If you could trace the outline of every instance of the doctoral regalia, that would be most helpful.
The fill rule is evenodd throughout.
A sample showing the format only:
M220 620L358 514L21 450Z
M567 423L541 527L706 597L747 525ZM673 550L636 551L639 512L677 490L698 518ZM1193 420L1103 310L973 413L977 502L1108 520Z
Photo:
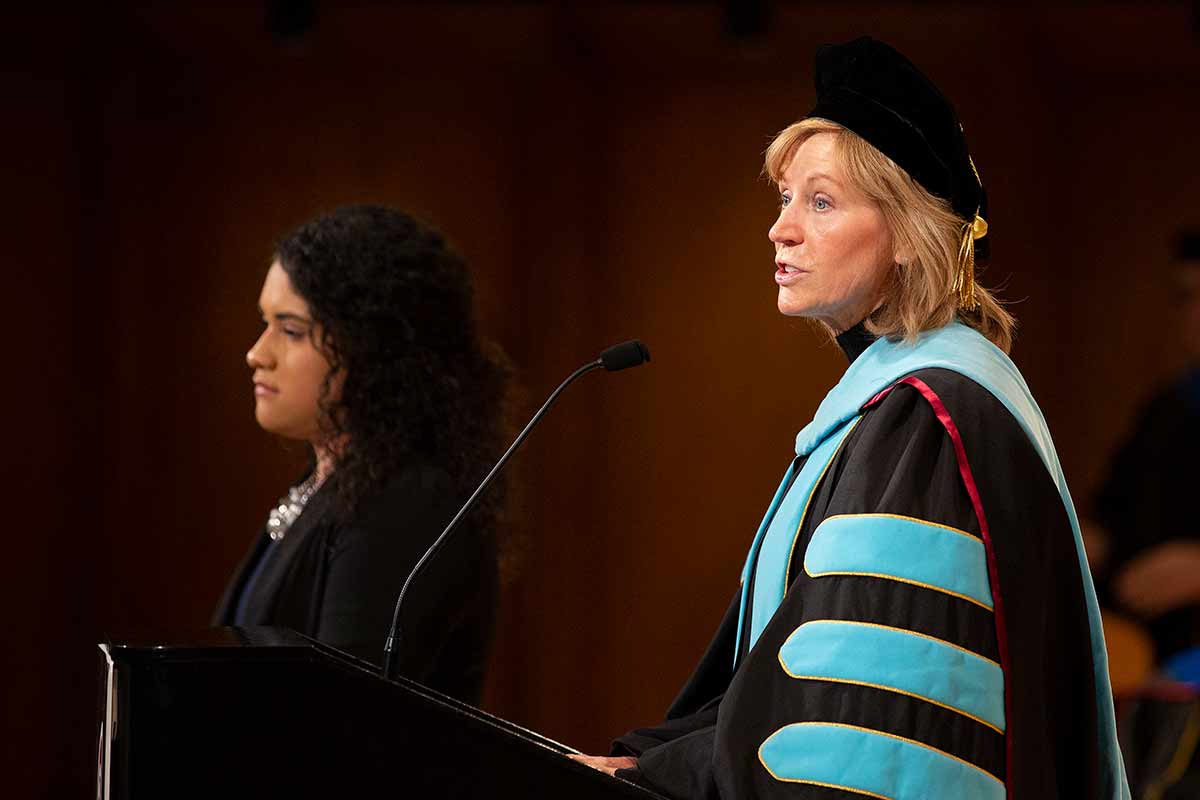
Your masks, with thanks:
M1043 417L1019 372L1006 355L969 326L955 323L906 342L877 339L857 356L796 440L796 454L750 547L738 592L705 655L659 727L637 730L615 741L613 754L638 756L638 766L616 774L677 798L887 798L895 800L975 800L1130 797L1118 748L1099 613L1073 505Z

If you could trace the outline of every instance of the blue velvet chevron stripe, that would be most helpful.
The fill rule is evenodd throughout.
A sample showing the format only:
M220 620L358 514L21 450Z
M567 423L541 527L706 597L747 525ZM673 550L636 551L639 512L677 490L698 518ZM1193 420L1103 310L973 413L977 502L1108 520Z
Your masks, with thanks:
M830 516L817 527L805 553L805 570L810 576L851 575L886 578L938 591L963 599L990 610L993 606L984 545L979 538L953 528L912 518L886 514L863 514Z
M779 659L786 673L793 678L824 680L876 687L918 698L962 714L1001 733L1005 730L1004 677L999 664L948 642L913 632L869 623L827 620L805 622L793 632L780 649Z
M1076 551L1090 626L1099 749L1107 784L1100 795L1103 799L1130 800L1131 795L1117 739L1115 717L1101 617L1074 505L1046 423L1020 372L1007 355L974 330L958 322L921 334L914 344L879 338L853 362L837 385L825 397L812 420L796 437L797 456L808 456L849 420L858 416L865 402L903 377L926 368L944 368L964 375L992 393L1013 415L1039 453L1058 489L1075 536Z
M799 530L813 493L845 437L853 427L856 419L847 422L825 439L808 457L791 487L787 488L791 470L779 490L752 546L743 575L743 585L737 639L740 643L748 615L750 629L749 642L752 647L782 601L788 586L788 571ZM752 564L755 571L753 581L747 580Z
M776 780L844 789L884 800L1005 800L1005 785L992 775L946 753L911 740L858 727L828 723L802 722L783 727L768 738L759 749L759 760Z

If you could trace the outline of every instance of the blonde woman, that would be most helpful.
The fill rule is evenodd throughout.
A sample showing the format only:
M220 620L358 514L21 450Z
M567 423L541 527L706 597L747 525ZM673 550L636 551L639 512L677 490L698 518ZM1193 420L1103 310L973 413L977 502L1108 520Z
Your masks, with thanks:
M975 283L975 259L986 250L986 197L953 108L932 83L900 54L867 37L817 52L817 108L778 135L766 154L766 172L779 188L781 209L771 230L780 313L819 320L844 350L850 367L797 436L795 456L750 547L739 590L709 649L659 727L635 731L617 740L612 756L579 759L675 798L892 798L896 800L1130 797L1116 741L1103 639L1073 507L1046 425L1019 372L1007 356L1015 322L987 289Z

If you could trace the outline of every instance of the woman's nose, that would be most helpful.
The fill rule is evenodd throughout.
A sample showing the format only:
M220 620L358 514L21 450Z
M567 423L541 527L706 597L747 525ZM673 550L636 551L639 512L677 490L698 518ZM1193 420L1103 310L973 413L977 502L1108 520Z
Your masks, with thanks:
M253 370L261 368L271 368L273 365L273 359L266 344L267 331L265 329L246 354L246 362L249 368Z
M803 232L796 216L789 207L782 209L774 224L769 228L768 237L770 241L778 245L788 246L797 244L803 241Z

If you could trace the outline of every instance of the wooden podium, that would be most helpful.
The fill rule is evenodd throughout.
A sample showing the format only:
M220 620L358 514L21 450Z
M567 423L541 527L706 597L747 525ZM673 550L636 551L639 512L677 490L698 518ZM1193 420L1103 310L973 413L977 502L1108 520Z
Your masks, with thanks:
M564 758L569 748L412 682L382 680L372 666L289 630L272 628L222 628L170 639L113 639L101 644L97 798L102 800L135 798L350 798L637 798L651 800L660 796Z

